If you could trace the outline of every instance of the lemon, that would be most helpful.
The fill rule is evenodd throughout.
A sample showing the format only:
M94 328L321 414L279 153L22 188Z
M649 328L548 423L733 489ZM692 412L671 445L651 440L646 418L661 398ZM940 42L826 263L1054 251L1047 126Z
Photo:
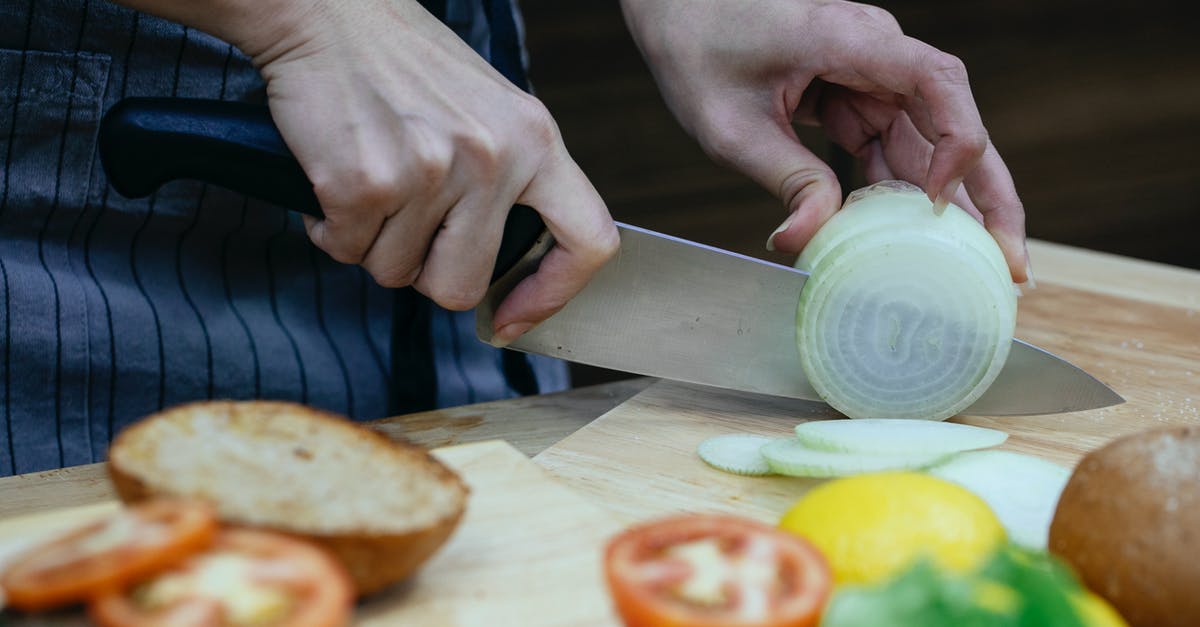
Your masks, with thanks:
M965 573L979 566L1006 538L1001 523L983 500L958 485L923 474L911 472L886 472L860 475L831 481L816 487L799 500L782 518L779 527L807 538L825 554L838 584L863 584L881 581L899 573L921 556L928 556L935 564L952 572Z
M1113 607L1104 599L1089 591L1085 591L1073 597L1073 602L1083 622L1086 627L1128 627L1127 623Z

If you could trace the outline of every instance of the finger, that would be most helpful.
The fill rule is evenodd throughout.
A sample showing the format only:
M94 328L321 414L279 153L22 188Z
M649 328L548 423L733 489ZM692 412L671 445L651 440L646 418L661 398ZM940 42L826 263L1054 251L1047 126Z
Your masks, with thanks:
M802 145L791 126L790 115L781 115L771 111L754 112L753 105L732 104L730 112L715 117L721 122L702 141L715 158L741 171L782 200L788 213L784 221L768 238L766 248L797 254L817 231L841 206L841 191L835 175L827 164Z
M427 255L434 237L440 228L445 207L457 205L458 198L411 203L384 222L376 238L361 264L381 286L391 288L405 287L414 284L422 273Z
M977 165L987 146L987 135L973 98L965 68L959 59L910 37L897 35L856 42L846 48L851 51L852 66L858 74L891 91L922 100L928 108L931 140L934 146L928 171L923 178L926 191L935 200L942 195L951 197L962 179Z
M982 222L999 244L1015 282L1022 282L1026 279L1027 255L1025 251L1024 212L1010 174L990 141L980 164L966 176L966 184L958 189L950 200ZM891 125L882 142L884 158L893 172L902 179L912 181L914 176L919 176L925 163L930 159L934 148L915 127L907 115L902 113Z
M919 132L906 112L899 110L881 141L883 155L890 168L898 178L911 182L918 183L928 168L934 149L933 145ZM983 217L960 185L952 197L943 199L954 203L981 222ZM944 207L935 207L935 211L944 211Z
M1029 273L1029 259L1026 245L1025 224L1025 213L1010 173L994 146L989 142L979 166L964 179L965 186L972 200L982 215L985 226L997 241L1004 255L1015 283L1024 283L1032 278Z
M342 205L332 201L320 201L325 217L319 220L306 215L304 221L307 234L313 244L339 262L350 264L360 263L374 242L386 217L395 212L395 207L385 203L385 197L395 196L395 191L374 198L354 200L352 205Z
M862 159L864 166L864 173L868 183L874 183L886 180L893 180L897 179L897 175L893 172L888 164L880 141L874 140L869 143L864 150L864 158Z
M534 208L540 213L556 243L543 258L536 272L523 280L515 287L497 309L493 319L494 331L493 344L503 346L561 309L616 252L619 245L619 235L603 201L581 170L570 158L564 149L556 152L533 179L518 201Z
M392 129L390 136L348 140L349 147L334 150L334 154L313 167L312 177L315 192L325 215L324 219L306 224L310 239L333 258L344 263L361 263L371 248L385 221L411 203L426 203L441 193L453 160L453 148L447 139L419 120L407 119Z
M480 194L476 195L468 194L447 213L431 244L422 269L414 284L416 289L444 308L459 311L472 308L481 300L487 289L502 237L505 218L513 203L510 195Z
M820 109L820 121L830 139L858 157L865 164L867 181L872 183L887 179L899 179L920 185L927 171L933 152L933 146L915 126L907 113L895 103L882 100L871 95L836 87L827 91L828 99ZM982 222L982 217L961 187L952 200Z

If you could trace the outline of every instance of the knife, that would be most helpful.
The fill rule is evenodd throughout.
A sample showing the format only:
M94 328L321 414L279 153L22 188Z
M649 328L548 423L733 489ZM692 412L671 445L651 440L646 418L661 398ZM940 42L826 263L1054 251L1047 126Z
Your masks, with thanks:
M510 344L507 348L615 370L717 387L815 401L821 400L804 375L795 346L797 304L808 275L798 270L617 222L621 242L616 256L560 311ZM279 134L264 106L204 100L127 98L106 113L98 136L101 162L113 188L125 196L146 196L169 180L183 178L203 180L318 217L322 215L310 183ZM1125 402L1119 395L1080 368L1036 346L1014 339L1006 364L990 388L962 413L995 416L1046 414L1094 409ZM554 242L534 210L518 205L510 212L489 290L476 311L477 334L482 341L492 340L492 317L497 306L520 280L532 273Z

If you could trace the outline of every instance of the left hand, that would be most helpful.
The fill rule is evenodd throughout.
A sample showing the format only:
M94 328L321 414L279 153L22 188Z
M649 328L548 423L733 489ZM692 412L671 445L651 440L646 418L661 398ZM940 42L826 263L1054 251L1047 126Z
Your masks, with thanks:
M1015 282L1025 282L1028 264L1024 230L1024 211L1007 168L989 140L970 90L966 71L960 59L903 34L892 14L877 7L838 0L766 0L751 3L722 0L621 0L628 23L673 113L714 159L738 169L781 197L790 215L768 241L768 248L797 253L841 204L841 190L831 169L799 142L792 123L821 125L830 138L863 161L869 182L896 177L922 186L933 201L951 200L980 219L1001 247Z

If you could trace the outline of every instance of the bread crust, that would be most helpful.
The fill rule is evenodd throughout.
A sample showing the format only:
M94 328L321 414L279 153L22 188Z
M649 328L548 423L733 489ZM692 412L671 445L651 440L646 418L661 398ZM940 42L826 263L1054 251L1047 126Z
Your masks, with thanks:
M155 421L186 419L187 413L198 411L236 411L262 415L264 419L281 414L310 423L318 430L340 429L342 435L374 443L373 450L381 444L394 455L395 460L431 477L444 490L452 494L454 506L431 524L397 533L381 532L377 526L364 523L363 528L336 532L323 532L297 528L284 519L261 524L245 521L223 509L220 496L211 499L223 522L247 527L266 529L310 540L325 548L343 564L351 575L358 595L365 596L406 579L443 545L457 527L465 511L469 489L459 476L424 449L412 444L392 440L382 434L352 422L338 415L291 403L272 401L205 401L178 406L150 416L122 431L114 441L110 449L108 472L120 500L131 503L162 496L187 496L172 490L169 481L149 479L126 467L121 461L132 447L145 444L142 440Z

